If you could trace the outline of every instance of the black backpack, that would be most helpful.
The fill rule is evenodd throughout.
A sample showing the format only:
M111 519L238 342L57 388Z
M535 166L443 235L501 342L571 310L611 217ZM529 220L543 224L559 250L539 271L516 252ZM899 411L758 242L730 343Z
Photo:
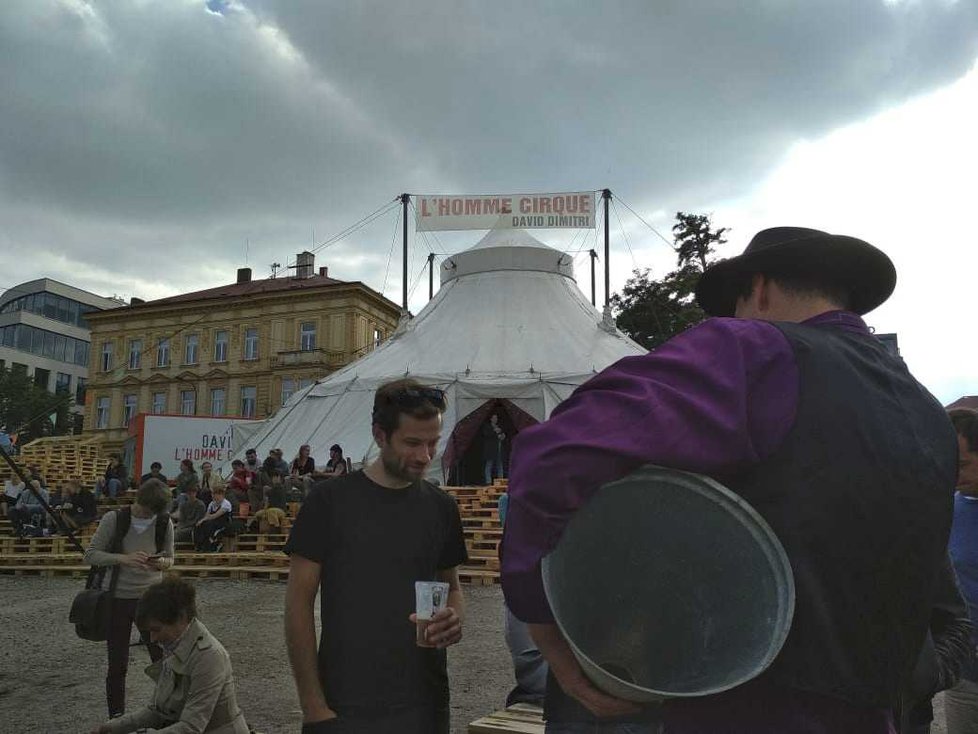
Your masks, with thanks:
M94 641L103 641L107 639L110 621L111 603L121 568L117 565L112 568L111 577L108 590L102 588L105 574L109 568L102 566L92 566L87 577L85 588L75 596L69 614L69 622L75 625L76 633L79 638ZM109 552L118 553L122 551L122 543L131 526L131 507L123 507L116 511L116 526ZM165 544L166 535L169 523L169 516L164 512L156 516L155 529L155 544L157 553L161 553Z

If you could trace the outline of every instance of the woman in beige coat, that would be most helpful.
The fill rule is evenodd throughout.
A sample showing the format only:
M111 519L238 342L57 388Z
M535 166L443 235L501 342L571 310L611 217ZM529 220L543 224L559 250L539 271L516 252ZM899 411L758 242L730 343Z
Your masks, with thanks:
M148 632L152 640L164 648L164 657L147 668L146 673L157 682L151 703L143 709L112 720L93 729L91 734L122 734L146 729L169 734L249 734L249 729L237 703L231 663L227 652L221 644L196 617L195 589L188 582L175 578L169 578L149 588L140 600L136 614L137 625Z

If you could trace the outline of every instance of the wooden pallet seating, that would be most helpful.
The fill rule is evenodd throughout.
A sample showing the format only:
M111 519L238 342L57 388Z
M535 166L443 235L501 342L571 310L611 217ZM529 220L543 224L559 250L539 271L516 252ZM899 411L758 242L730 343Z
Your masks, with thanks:
M93 487L98 477L102 476L107 462L107 457L103 455L100 442L90 437L74 436L42 437L35 440L22 447L17 458L18 463L25 468L36 465L49 486L59 486L70 479L77 479ZM10 478L9 468L3 467L3 479Z
M192 543L177 543L174 572L195 577L220 577L240 579L285 579L288 573L288 558L283 552L291 522L299 508L291 505L283 533L259 534L250 530L226 541L218 553L197 553ZM497 485L490 487L444 487L458 501L469 559L468 565L459 569L460 579L466 584L491 585L499 582L498 547L503 535L498 516L498 497L505 487ZM59 536L20 539L13 536L9 520L0 517L0 574L19 574L84 576L88 569L65 537ZM99 515L132 502L135 492L130 491L115 499L101 498L99 502ZM91 524L77 536L86 548L97 525Z
M528 704L515 704L507 708L484 717L470 723L468 729L468 734L498 734L502 732L508 732L514 734L543 734L545 727L542 708Z

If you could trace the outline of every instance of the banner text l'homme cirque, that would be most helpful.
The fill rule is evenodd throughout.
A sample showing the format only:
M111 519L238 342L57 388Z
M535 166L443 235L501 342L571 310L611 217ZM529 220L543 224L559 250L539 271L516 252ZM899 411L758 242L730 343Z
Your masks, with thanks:
M593 230L595 226L595 192L460 196L417 195L416 230L421 231L499 229L582 228Z

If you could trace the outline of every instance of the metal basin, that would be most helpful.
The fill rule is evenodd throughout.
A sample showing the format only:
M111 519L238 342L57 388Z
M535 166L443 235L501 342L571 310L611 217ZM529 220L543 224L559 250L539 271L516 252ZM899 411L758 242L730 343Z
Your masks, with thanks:
M702 696L724 691L761 674L775 658L789 633L794 607L794 585L790 565L780 542L760 515L739 496L707 477L648 465L619 481L603 486L571 520L555 550L542 561L544 588L558 623L588 678L603 691L631 701L648 702L674 697Z

